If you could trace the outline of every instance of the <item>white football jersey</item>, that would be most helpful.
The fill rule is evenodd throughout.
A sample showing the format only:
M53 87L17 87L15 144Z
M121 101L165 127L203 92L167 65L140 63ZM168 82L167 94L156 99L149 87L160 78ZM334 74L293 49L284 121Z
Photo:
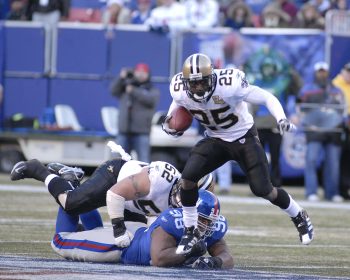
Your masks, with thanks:
M169 208L169 195L173 185L177 179L180 179L181 175L179 171L172 165L166 162L160 161L156 161L149 164L138 161L132 160L125 163L121 169L117 180L119 181L126 177L141 171L142 167L149 166L150 191L148 195L137 200L129 201L125 201L125 209L134 212L150 216L159 215L163 211Z
M217 81L215 90L208 102L197 102L188 97L182 82L182 73L176 74L173 78L170 85L170 92L174 102L178 105L182 106L189 110L196 119L206 128L206 132L209 137L216 137L231 142L245 135L249 129L253 126L253 116L249 113L247 104L245 100L250 93L256 89L256 87L250 86L245 77L243 72L234 68L216 69L214 71L217 76Z
M214 72L216 76L216 86L212 95L207 102L196 102L187 95L182 80L182 73L176 74L172 79L170 86L170 92L173 100L168 113L177 105L185 107L206 129L206 134L210 137L220 138L225 141L231 142L243 137L254 124L253 117L249 112L247 102L258 105L264 105L275 118L277 122L286 118L284 111L280 103L276 97L262 88L249 84L243 72L235 68L229 68L225 69L215 69Z

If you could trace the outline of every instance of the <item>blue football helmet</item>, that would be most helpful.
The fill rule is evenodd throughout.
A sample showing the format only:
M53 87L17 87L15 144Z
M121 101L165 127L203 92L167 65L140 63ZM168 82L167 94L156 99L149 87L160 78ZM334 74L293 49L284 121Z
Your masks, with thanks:
M218 199L215 194L209 191L200 188L199 193L199 198L197 202L198 218L198 228L201 234L201 237L204 238L211 236L214 232L216 227L216 222L218 221L220 212L220 204Z

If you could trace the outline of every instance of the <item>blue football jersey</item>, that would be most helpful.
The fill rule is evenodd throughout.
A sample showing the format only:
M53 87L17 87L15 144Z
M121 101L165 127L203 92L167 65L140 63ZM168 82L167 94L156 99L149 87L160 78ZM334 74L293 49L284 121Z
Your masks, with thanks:
M149 228L141 228L137 230L133 239L129 247L124 250L121 257L121 263L127 264L146 265L150 265L151 257L150 253L151 245L151 237L153 230L160 226L162 229L175 238L177 244L179 243L183 234L184 225L183 223L182 208L177 208L175 209L169 209L165 211L153 222ZM216 224L216 228L212 236L206 238L205 241L207 245L207 248L209 248L219 240L223 238L227 230L227 222L225 218L220 215L218 220Z

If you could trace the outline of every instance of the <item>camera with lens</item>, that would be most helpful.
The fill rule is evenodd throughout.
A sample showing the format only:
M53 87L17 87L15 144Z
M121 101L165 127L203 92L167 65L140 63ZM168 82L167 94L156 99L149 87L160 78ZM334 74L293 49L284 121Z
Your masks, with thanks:
M125 78L124 79L124 84L125 86L129 85L138 86L138 83L136 79L135 78L133 69L127 69Z
M133 79L134 77L134 71L131 69L127 69L126 74L126 79Z

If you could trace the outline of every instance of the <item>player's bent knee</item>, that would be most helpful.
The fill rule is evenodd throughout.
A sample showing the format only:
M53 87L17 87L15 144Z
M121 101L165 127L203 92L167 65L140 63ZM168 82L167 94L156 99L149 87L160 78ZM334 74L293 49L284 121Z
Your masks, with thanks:
M66 213L67 213L70 215L79 215L83 213L85 213L93 209L88 208L84 207L82 207L79 201L73 200L69 198L68 199L68 195L64 206L62 206Z
M48 190L53 197L57 200L59 195L65 193L74 189L70 183L64 179L60 177L55 177L49 182L48 186Z
M271 188L267 188L263 186L261 186L257 188L252 188L252 191L255 196L264 198L270 200L269 198L272 197L272 192Z
M269 194L268 194L264 196L261 196L265 199L270 201L274 201L277 197L277 190L274 186L272 190Z
M63 209L67 208L66 207L67 194L65 193L61 194L60 194L57 199L59 204L60 204Z

